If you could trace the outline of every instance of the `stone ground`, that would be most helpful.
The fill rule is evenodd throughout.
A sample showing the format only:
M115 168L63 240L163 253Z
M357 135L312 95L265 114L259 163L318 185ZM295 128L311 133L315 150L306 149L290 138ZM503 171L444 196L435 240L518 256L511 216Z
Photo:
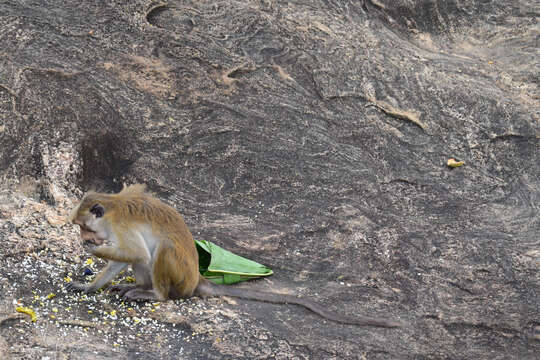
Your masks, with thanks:
M535 359L540 351L540 91L540 26L538 1L429 0L189 1L152 2L141 0L96 2L12 0L0 3L0 355L1 359L483 359ZM65 223L66 215L86 190L118 191L124 183L141 182L183 214L194 235L273 268L275 276L240 285L309 297L340 313L399 319L406 325L399 330L333 324L299 307L223 298L140 304L125 303L106 291L88 297L64 291L67 278L86 281L104 264L88 256L78 239L77 228ZM38 318L14 311L20 305L32 309ZM465 162L460 168L446 166L450 158ZM118 281L130 281L128 272Z

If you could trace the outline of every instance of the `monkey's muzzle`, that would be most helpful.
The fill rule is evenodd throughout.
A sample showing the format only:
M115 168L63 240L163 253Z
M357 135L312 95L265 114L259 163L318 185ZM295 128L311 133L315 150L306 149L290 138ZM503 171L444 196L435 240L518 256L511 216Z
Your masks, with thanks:
M80 230L80 235L83 242L89 242L95 245L101 245L103 242L103 240L98 238L96 232L93 231L87 227L81 224L79 224Z

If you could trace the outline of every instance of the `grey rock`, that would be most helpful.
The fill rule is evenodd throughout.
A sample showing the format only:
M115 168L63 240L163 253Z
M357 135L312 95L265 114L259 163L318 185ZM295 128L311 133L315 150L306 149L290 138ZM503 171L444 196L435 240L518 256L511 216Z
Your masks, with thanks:
M76 344L61 351L76 358L133 357L138 350L140 358L183 358L436 359L534 359L540 351L538 328L540 324L540 176L539 7L536 0L499 1L374 0L356 1L171 1L165 5L138 0L95 2L14 0L0 3L0 173L5 189L17 189L29 181L38 184L31 196L52 206L91 188L106 191L119 191L123 183L142 182L181 212L197 238L206 239L274 268L274 277L243 286L286 291L317 300L335 311L398 319L407 325L400 330L337 325L298 308L243 301L222 306L244 313L240 318L202 317L197 324L183 323L185 330L205 328L192 342L157 331L155 339L168 345L155 351L151 342L128 342L117 350L111 346L81 353ZM222 335L213 337L203 325L214 318ZM459 168L445 166L449 158L465 161ZM0 326L0 335L11 343L11 334ZM0 228L3 237L13 232L11 225ZM42 344L44 357L55 350ZM32 297L29 288L19 295Z

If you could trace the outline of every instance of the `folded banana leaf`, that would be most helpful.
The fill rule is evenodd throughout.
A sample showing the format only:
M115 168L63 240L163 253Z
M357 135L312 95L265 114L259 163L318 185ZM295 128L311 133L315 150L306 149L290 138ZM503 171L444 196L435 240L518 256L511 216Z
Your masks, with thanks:
M226 250L211 242L204 240L195 240L199 256L199 265L200 273L207 279L217 284L231 284L240 282L259 277L272 275L273 271L265 266L253 261L234 254Z

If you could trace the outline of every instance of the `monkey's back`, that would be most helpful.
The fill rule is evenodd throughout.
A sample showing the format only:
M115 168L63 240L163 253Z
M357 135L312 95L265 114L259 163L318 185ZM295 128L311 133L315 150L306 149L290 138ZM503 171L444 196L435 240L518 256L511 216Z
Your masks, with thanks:
M155 238L159 240L153 258L152 270L153 274L153 288L168 298L184 298L192 296L199 281L199 265L198 254L193 237L182 217L174 208L164 203L150 194L138 191L121 192L113 196L117 197L114 202L119 205L115 214L120 222L124 219L131 219L137 223L149 225Z

